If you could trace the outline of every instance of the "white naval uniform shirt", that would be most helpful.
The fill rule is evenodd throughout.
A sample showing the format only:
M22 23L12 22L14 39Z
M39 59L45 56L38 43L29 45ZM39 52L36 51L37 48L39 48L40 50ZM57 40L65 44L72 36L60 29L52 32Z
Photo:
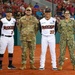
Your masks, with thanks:
M43 27L41 26L55 26L53 28L49 28L45 29L47 28L43 29L42 30L41 34L44 35L49 36L47 35L52 35L54 34L50 34L51 30L54 30L55 31L55 27L56 19L52 17L48 20L47 20L44 18L40 20L41 28ZM55 34L55 32L53 33Z
M10 21L9 21L5 18L7 17L3 18L2 17L1 21L3 24L1 30L1 34L6 35L8 35L13 36L14 34L14 33L13 29L4 29L4 26L15 26L15 24L16 20L12 17Z

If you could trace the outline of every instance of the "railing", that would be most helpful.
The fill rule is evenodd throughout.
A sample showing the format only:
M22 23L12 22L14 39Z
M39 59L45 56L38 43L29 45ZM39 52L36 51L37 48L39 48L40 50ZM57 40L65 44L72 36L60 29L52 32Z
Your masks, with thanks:
M55 3L56 4L63 2L63 0L46 0L46 1Z
M56 4L64 2L62 1L67 1L65 0L47 0L46 1L55 3ZM67 0L71 2L69 3L75 3L75 0Z

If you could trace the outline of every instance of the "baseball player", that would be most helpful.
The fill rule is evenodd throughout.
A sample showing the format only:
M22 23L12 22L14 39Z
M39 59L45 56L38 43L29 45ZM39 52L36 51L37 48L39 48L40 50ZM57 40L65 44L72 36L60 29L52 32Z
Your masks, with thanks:
M41 19L39 24L40 30L41 30L41 34L42 34L41 45L42 46L42 51L41 51L40 67L39 70L44 70L45 69L45 58L46 58L46 51L47 51L47 47L49 45L50 48L51 58L52 60L51 63L52 63L52 68L53 70L57 70L57 67L56 67L56 52L55 52L55 30L57 30L55 29L56 19L52 17L51 17L51 12L49 8L47 8L45 9L45 17ZM56 27L57 28L57 27Z
M1 36L1 40L0 47L1 45L0 50L0 70L2 70L2 64L3 58L6 48L7 46L8 48L8 56L9 60L8 69L15 69L16 67L12 65L13 52L14 44L14 36L13 38L14 34L14 30L16 21L12 16L12 10L11 9L7 9L6 12L6 17L1 19L0 24Z

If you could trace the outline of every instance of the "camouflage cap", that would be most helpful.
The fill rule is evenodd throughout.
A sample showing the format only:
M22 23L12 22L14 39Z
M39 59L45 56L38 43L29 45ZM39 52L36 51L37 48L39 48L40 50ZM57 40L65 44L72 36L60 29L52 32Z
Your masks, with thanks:
M32 10L31 7L27 7L26 10Z
M67 10L66 12L65 10L65 14L68 14L71 13Z

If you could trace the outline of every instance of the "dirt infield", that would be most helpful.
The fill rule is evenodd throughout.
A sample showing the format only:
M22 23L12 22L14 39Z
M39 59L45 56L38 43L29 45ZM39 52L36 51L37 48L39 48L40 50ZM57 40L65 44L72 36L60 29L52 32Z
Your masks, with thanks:
M37 70L32 70L31 71L29 62L29 58L28 56L27 63L27 69L25 70L19 70L19 68L21 65L21 50L20 46L15 46L14 56L13 60L13 64L18 68L15 70L9 70L7 69L8 63L8 57L7 50L4 56L3 63L3 70L0 71L0 75L75 75L75 71L73 70L72 69L72 65L70 61L69 57L70 58L69 56L68 49L67 49L65 57L66 57L69 59L65 59L65 63L63 67L63 70L61 71L53 71L52 68L51 63L51 59L49 50L48 48L46 59L46 65L45 70L42 71L38 70L39 66L40 56L41 50L41 46L39 45L36 46L35 55L35 65L37 68ZM58 63L59 53L59 46L57 43L56 48L57 57L57 61Z

